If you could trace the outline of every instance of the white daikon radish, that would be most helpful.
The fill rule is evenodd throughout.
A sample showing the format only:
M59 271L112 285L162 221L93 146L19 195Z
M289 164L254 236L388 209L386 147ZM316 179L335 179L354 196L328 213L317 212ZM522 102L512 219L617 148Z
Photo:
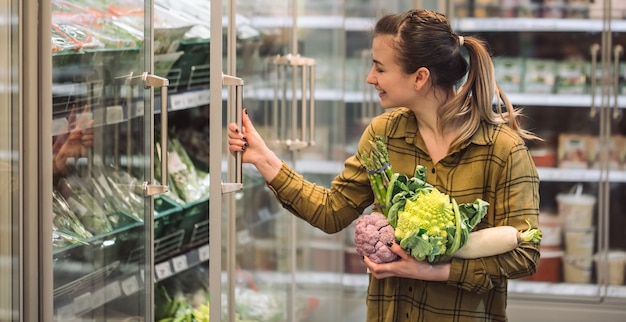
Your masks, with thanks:
M452 257L467 259L472 259L498 255L513 250L522 242L532 242L536 243L540 241L543 233L538 229L533 229L528 221L529 228L521 232L514 227L510 226L500 226L487 228L476 231L470 233L465 245L453 254Z

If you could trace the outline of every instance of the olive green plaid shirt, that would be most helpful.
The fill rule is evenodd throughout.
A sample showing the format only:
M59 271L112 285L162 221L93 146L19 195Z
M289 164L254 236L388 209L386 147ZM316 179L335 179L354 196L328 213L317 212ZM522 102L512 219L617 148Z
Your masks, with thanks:
M435 165L426 151L425 144L418 131L415 115L407 109L399 108L381 115L372 122L361 138L358 151L370 150L368 141L379 135L385 138L393 171L412 175L417 164L427 167L427 182L455 198L458 203L473 202L477 197L489 202L488 213L476 229L509 224L521 230L527 229L526 219L537 228L539 208L539 181L536 169L524 141L506 125L492 125L483 122L475 135L458 150L452 152ZM453 258L448 282L433 282L395 277L378 280L370 277L367 300L367 322L418 321L432 322L441 321L506 321L507 279L527 277L536 271L539 258L539 244L522 243L517 249L501 255L469 260ZM284 163L277 177L268 184L284 207L304 220L328 233L338 232L351 224L373 201L373 194L367 174L358 154L345 160L345 169L333 181L330 189L306 181Z

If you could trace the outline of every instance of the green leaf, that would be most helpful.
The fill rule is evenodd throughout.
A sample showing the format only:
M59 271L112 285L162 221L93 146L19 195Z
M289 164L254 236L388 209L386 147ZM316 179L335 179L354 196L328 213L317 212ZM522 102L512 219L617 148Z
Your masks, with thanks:
M459 204L459 211L463 216L467 218L466 224L470 227L470 231L478 224L487 213L487 209L490 204L485 201L480 199L476 199L473 203Z
M397 227L398 217L398 212L403 209L406 203L406 199L402 199L392 205L389 210L387 215L388 221L390 224L394 229Z
M426 167L421 165L417 165L415 170L414 177L419 179L425 182L426 180Z
M419 235L421 231L415 230L408 234L405 238L401 240L400 245L405 250L414 257L419 260L423 260L433 252L433 245Z

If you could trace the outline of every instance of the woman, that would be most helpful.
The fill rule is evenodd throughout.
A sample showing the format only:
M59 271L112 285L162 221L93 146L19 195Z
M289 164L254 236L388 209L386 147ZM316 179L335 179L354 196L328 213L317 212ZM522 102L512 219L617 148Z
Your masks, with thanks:
M428 10L411 10L405 13L385 16L375 25L372 52L373 66L366 79L378 91L382 107L391 110L375 118L362 135L357 153L345 161L345 170L334 179L330 190L304 180L269 150L244 113L242 130L230 123L228 134L230 152L243 151L243 161L252 163L264 177L280 202L294 214L326 232L333 233L345 228L373 203L373 194L359 151L369 151L369 141L378 135L385 138L393 171L412 175L417 164L427 167L427 182L456 199L458 203L468 203L480 198L489 203L488 212L476 229L502 225L514 226L520 230L527 228L526 219L536 228L539 210L539 182L536 169L524 141L537 138L519 126L520 111L514 110L504 93L496 86L492 61L483 43L474 37L462 37L455 34L445 16ZM524 243L512 251L500 255L476 259L453 259L449 262L434 264L416 260L396 244L390 247L401 259L384 265L363 258L371 274L367 298L367 321L506 321L507 279L530 276L536 271L539 254L539 244ZM501 108L494 112L494 96ZM469 57L469 64L462 54L463 47Z

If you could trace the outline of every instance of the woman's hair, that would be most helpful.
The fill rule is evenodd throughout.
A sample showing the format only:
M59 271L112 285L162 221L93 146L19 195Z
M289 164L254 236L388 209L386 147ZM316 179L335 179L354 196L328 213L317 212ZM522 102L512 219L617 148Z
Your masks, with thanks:
M461 126L462 134L452 143L451 148L456 146L470 138L477 130L482 120L494 124L506 123L526 139L539 139L534 134L521 128L519 117L522 111L514 109L510 101L496 83L493 62L484 42L472 36L461 37L453 31L449 22L443 14L421 9L413 9L404 13L387 15L379 20L374 29L374 35L391 35L395 37L396 59L406 74L411 74L423 66L430 71L432 85L448 93L457 86L460 86L456 95L438 110L441 130L449 126ZM469 57L469 63L465 58L462 52L464 46ZM498 110L494 110L494 98L498 99L496 106Z

